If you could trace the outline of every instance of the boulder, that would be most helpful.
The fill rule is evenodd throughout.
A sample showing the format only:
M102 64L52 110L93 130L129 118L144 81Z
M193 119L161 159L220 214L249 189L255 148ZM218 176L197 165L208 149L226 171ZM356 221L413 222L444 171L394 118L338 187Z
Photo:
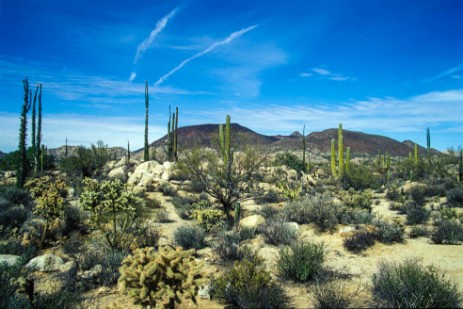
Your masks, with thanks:
M10 266L14 265L18 263L20 259L20 256L8 254L0 254L0 264L6 263L9 267Z
M16 176L16 172L14 171L5 171L4 174L4 178L11 178Z
M29 262L26 266L26 268L33 270L44 272L51 272L60 270L60 268L64 263L63 259L57 256L50 254L46 254L37 257L29 261Z
M126 168L125 166L121 166L111 170L108 175L109 178L118 179L125 181L127 177L126 172Z
M257 228L265 223L265 218L259 215L251 215L240 220L239 224L241 227L248 228L252 228L257 229Z

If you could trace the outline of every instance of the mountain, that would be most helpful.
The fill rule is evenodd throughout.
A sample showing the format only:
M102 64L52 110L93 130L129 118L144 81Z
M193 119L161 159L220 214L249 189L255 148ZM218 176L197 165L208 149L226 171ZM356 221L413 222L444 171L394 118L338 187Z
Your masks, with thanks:
M0 152L0 159L7 155L7 154L2 152L1 150Z
M409 152L414 152L414 143L410 141L400 142L388 137L347 130L343 130L344 144L345 147L351 147L352 154L363 154L376 155L379 151L383 153L387 152L394 156L408 156ZM301 150L302 144L302 134L296 131L287 136L282 135L268 136L257 133L234 122L231 126L232 131L235 135L234 140L242 141L248 145L260 145L270 150L276 151L281 150ZM212 140L217 139L218 129L218 124L206 124L202 125L186 126L178 129L178 141L179 149L186 148L196 145L203 147L208 147L216 143ZM338 129L328 129L323 131L310 133L306 138L307 149L312 152L316 151L325 153L330 151L331 139L333 138L337 141ZM150 147L161 147L166 145L167 134L151 144ZM419 153L422 155L426 154L426 148L419 146ZM432 154L440 154L440 152L433 149ZM134 153L139 153L144 149L140 149Z
M113 155L116 159L120 159L121 158L127 154L127 150L122 147L112 147L108 148L109 153ZM57 158L57 159L64 158L65 154L65 150L66 146L65 147L64 145L57 148L49 149L47 151L48 154L53 156ZM76 151L79 146L69 146L68 144L68 156L74 155Z

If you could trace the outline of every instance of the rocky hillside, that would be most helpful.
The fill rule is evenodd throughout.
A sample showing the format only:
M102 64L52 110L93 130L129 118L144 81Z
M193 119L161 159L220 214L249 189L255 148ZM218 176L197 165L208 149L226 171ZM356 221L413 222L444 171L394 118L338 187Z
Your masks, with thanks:
M343 130L344 142L345 147L351 147L352 154L363 154L376 155L379 151L382 153L388 152L395 156L406 156L414 150L414 143L410 141L400 142L388 137L347 130ZM288 136L281 135L271 136L262 135L238 124L234 123L231 131L235 133L236 139L240 142L244 142L248 145L259 145L264 146L270 150L300 150L302 134L296 131ZM178 139L179 147L189 147L196 145L203 147L211 146L217 137L218 128L218 124L207 124L203 125L187 126L178 129ZM338 129L328 129L323 131L310 133L306 138L307 144L307 148L312 152L329 152L332 137L337 140ZM150 145L150 146L161 147L166 145L167 134ZM419 151L422 155L426 153L426 149L419 145ZM439 151L433 150L433 154L439 154ZM143 151L141 149L135 152Z
M127 154L127 150L125 148L121 147L111 147L109 148L108 149L109 153L113 155L115 159L119 159L126 155ZM53 156L58 159L63 158L65 155L65 146L59 146L61 147L50 149L48 149L48 154ZM74 154L75 154L76 150L79 146L68 146L68 155L70 156Z

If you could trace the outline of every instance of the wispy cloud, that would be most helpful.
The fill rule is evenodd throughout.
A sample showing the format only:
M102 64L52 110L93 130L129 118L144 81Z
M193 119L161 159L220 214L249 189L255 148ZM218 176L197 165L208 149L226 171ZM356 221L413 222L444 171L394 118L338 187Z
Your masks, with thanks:
M200 57L212 51L219 46L226 45L230 43L237 38L250 31L256 28L258 25L254 25L232 33L225 39L221 41L214 43L204 50L184 60L178 65L166 74L157 80L154 85L155 87L160 85L172 75L181 69L187 64L195 59Z
M137 65L140 60L143 56L146 51L153 43L157 35L166 27L168 23L175 15L178 12L179 8L177 7L168 14L159 20L156 24L155 28L151 32L149 36L138 45L135 56L133 62L134 65ZM136 72L132 71L129 78L129 81L133 81L136 76Z
M463 63L461 63L456 66L438 74L435 76L425 81L428 82L429 82L444 78L445 77L450 77L456 79L461 79L463 74Z
M303 72L299 73L300 77L316 77L322 79L327 79L333 81L356 81L356 78L343 75L338 73L334 73L326 69L322 68L313 68L308 72Z

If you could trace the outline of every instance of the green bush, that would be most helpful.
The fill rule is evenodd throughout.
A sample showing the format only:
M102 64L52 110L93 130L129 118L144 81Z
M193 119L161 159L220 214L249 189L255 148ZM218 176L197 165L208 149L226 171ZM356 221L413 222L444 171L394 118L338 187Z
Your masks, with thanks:
M371 190L357 191L351 188L345 193L347 194L342 195L342 200L345 206L352 209L362 209L366 210L371 211L371 208L373 195Z
M431 240L436 244L447 244L456 245L460 244L463 240L463 224L453 220L444 220L439 222L436 229L432 232L431 236Z
M61 164L62 168L69 173L74 173L78 174L81 178L90 177L98 177L102 175L105 164L111 159L111 155L108 150L108 146L103 143L102 141L98 141L96 145L92 144L90 148L83 146L78 146L73 154L66 159L62 159Z
M448 280L445 275L438 272L435 267L431 266L425 267L419 264L417 260L407 260L401 264L381 263L378 272L372 276L374 298L378 306L382 307L409 308L453 308L460 307L463 301L462 294L458 291L457 287Z
M403 239L404 228L400 225L396 223L389 223L381 219L377 219L373 221L373 225L377 227L377 232L376 236L379 241L383 243L389 244L394 243L399 243L403 242L404 238Z
M379 178L374 176L370 168L363 165L351 164L349 172L345 174L342 180L345 188L352 188L356 190L362 190L370 188L375 189L379 187L381 182Z
M176 244L186 249L192 249L190 248L199 249L205 247L205 243L204 241L206 236L206 232L201 227L192 225L185 225L187 226L182 226L178 228L174 233L174 240Z
M342 213L341 207L335 203L330 195L315 193L317 194L303 197L292 202L287 205L284 210L287 215L289 220L294 221L300 224L309 223L314 223L319 231L331 230L339 223Z
M326 282L320 282L317 280L314 286L313 292L314 294L313 298L314 300L314 308L352 308L355 302L355 298L357 291L351 292L345 284L339 281L334 280L330 280Z
M214 229L220 228L225 222L226 216L222 210L209 208L207 209L193 209L191 212L191 218L193 218L199 226L201 226L204 230L208 232Z
M220 257L225 261L238 260L242 259L240 247L240 242L241 238L240 234L234 230L229 230L223 229L218 233L214 248Z
M160 192L161 192L166 196L172 196L172 197L177 195L177 193L175 187L171 185L171 184L167 182L163 182L160 186L159 188Z
M425 236L425 237L429 236L430 232L429 228L423 225L416 225L411 228L409 235L410 238L416 238Z
M345 238L343 242L343 246L349 251L357 253L363 251L367 249L375 244L376 235L372 231L365 228L360 228L354 231L351 235L349 235Z
M316 244L308 242L298 242L289 247L285 247L280 250L280 258L278 262L278 268L280 275L284 278L301 282L305 282L314 279L316 275L320 273L323 269L323 265L325 253L323 244Z
M455 188L447 191L446 195L447 197L448 204L455 207L463 207L463 188Z
M306 168L303 164L302 159L301 159L297 156L295 154L288 152L284 152L286 153L281 153L277 154L275 160L273 161L273 165L276 166L280 166L284 165L289 168L297 171L298 172L304 171Z
M416 201L409 201L404 204L404 206L406 214L406 223L409 225L421 224L427 222L430 216L430 210L427 209Z
M342 216L341 223L346 225L353 224L355 225L360 224L371 224L375 218L374 214L366 210L352 210L354 211L345 212Z
M263 234L265 242L269 244L277 246L282 245L288 245L292 243L296 238L297 240L298 233L297 229L287 222L281 219L274 220L267 220L265 225L260 227L259 229Z
M177 213L182 219L187 220L191 220L191 214L192 210L198 208L196 204L201 204L208 205L210 204L206 201L201 201L198 203L197 199L196 199L192 197L182 197L174 196L172 202L176 208Z
M228 270L213 283L212 288L212 295L224 301L231 306L239 308L285 308L289 306L289 299L282 287L273 281L269 273L265 270L265 266L261 260L254 256L246 258L241 261L236 261L232 269Z

